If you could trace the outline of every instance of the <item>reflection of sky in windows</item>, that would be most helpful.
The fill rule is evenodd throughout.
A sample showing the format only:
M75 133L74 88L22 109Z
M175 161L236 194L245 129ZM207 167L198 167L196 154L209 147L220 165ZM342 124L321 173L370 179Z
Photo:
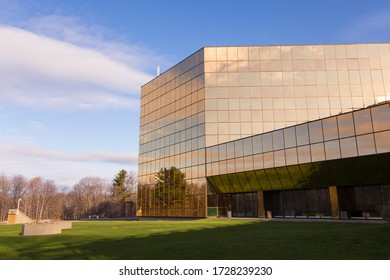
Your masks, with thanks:
M235 163L230 162L230 168L224 167L218 171L223 173L236 172L252 170L277 167L314 162L374 154L378 151L378 153L389 152L390 148L388 144L388 139L390 139L390 117L388 105L382 105L382 106L366 109L332 117L284 129L214 146L213 162L217 162L226 158L235 158ZM376 127L378 131L384 131L375 134L375 140L374 137L371 119L371 110L374 119L379 119L382 121Z
M204 48L205 63L203 64L203 50L191 56L158 77L143 87L141 107L140 163L165 157L157 167L164 166L165 162L188 166L196 162L165 159L178 154L189 153L195 149L281 128L346 112L390 99L390 57L387 45L324 45L310 46L230 47ZM325 141L337 139L339 131L341 137L352 137L355 123L357 135L372 132L371 121L363 118L364 114L356 113L345 123L342 116L339 120L339 129L327 120L322 121ZM357 151L361 154L369 153L373 147L372 137L359 137L357 141ZM301 133L297 134L299 145L305 145L323 140L320 130L314 130L312 123L310 129L310 139L303 141ZM374 112L375 131L385 130L387 119L379 112ZM253 144L253 152L262 152L263 146ZM245 159L244 169L251 165L249 160ZM147 170L152 173L156 165L150 165ZM281 143L274 142L272 148L279 147ZM274 161L282 161L278 154ZM289 140L284 136L285 146ZM205 110L205 114L196 114ZM199 173L191 170L191 174ZM382 139L378 133L378 140Z

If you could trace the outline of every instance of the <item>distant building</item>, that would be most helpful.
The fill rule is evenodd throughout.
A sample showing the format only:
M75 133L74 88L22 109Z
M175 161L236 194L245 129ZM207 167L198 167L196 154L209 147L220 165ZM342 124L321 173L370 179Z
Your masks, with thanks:
M137 216L171 216L202 217L211 216L266 217L367 218L380 218L382 208L390 206L390 105L386 101L390 100L390 44L312 45L229 47L205 47L141 87L141 102L139 162L139 179Z

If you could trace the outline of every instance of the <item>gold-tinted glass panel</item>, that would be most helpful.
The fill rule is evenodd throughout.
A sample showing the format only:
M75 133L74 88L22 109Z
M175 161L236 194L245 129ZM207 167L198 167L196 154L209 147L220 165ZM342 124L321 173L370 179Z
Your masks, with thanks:
M263 152L262 145L262 136L260 135L258 135L253 137L253 153L256 154L261 153Z
M325 160L325 155L324 144L322 143L316 143L318 144L314 144L310 145L311 150L312 162L321 161Z
M349 138L341 139L340 142L341 154L343 158L357 156L356 138L355 137L351 137Z
M286 161L286 165L291 165L298 164L298 160L297 149L295 148L289 148L291 149L286 149L285 152Z
M385 131L383 132L375 133L375 138L377 153L379 153L390 152L390 131Z
M310 146L306 146L308 145L304 146L298 147L298 162L301 163L307 163L311 161L311 159Z
M322 142L323 140L322 121L317 121L309 123L309 129L310 143L313 143Z
M350 114L346 114L338 116L337 118L338 124L339 136L342 138L351 136L355 134L354 128L353 117L351 113Z
M263 134L262 136L263 152L268 152L273 150L273 140L272 133L265 133L267 134Z
M372 132L372 123L370 111L365 110L361 110L353 113L353 115L355 123L356 134L363 134Z
M323 129L324 139L325 141L329 140L333 140L338 138L338 134L337 119L334 117L330 118L329 118L322 120Z
M376 152L374 137L374 135L373 134L369 134L367 135L357 136L357 140L358 152L360 156L372 154L375 154Z
M388 129L390 129L390 104L386 105L375 107L371 109L374 131L380 131Z
M309 144L309 137L308 130L308 126L307 124L304 124L296 126L296 133L297 141L297 145L304 145Z
M284 135L285 147L288 148L295 147L297 145L296 140L295 127L291 127L283 130Z

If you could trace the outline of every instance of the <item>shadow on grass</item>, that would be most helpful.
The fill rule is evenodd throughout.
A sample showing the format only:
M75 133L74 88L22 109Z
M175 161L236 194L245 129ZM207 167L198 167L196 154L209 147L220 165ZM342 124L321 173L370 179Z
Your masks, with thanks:
M98 226L94 231L94 223L79 225L75 224L75 228L60 235L48 237L20 237L8 238L8 242L19 242L20 246L14 246L15 254L10 254L5 258L16 259L135 259L139 260L148 259L152 260L175 259L183 260L200 259L295 259L299 260L306 259L390 259L390 224L358 224L328 223L266 222L253 221L242 223L220 223L215 225L207 222L130 222L122 222L106 228ZM24 239L21 245L20 238ZM0 236L0 242L4 241ZM95 230L101 231L96 234Z

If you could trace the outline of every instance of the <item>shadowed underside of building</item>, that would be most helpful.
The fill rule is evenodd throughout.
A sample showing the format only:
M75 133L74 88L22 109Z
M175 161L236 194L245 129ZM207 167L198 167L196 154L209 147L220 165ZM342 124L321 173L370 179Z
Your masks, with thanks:
M390 106L387 102L390 97L390 44L359 44L347 45L220 47L205 47L143 86L141 91L139 178L137 216L177 216L200 217L213 216L262 217L371 218L380 218L384 209L390 205Z

